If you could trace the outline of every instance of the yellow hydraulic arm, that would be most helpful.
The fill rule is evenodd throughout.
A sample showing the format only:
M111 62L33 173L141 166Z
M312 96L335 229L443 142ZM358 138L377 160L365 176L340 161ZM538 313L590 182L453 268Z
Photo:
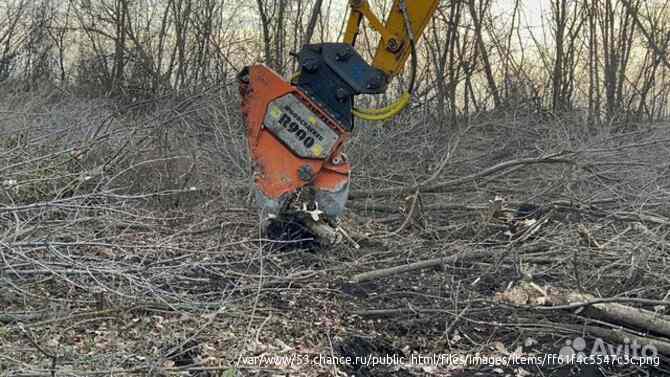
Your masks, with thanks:
M359 30L361 21L365 18L373 29L377 31L381 37L371 66L379 69L385 73L389 79L397 75L403 68L409 56L412 55L412 70L409 87L406 92L393 104L381 109L354 109L353 114L360 118L375 121L386 120L398 114L410 101L416 73L416 43L439 5L439 0L395 0L385 23L381 22L371 9L367 0L349 0L351 11L347 24L343 42L354 46Z
M344 43L354 45L359 31L360 23L363 18L367 19L371 27L379 33L381 38L371 65L383 71L390 77L397 75L402 69L411 52L411 44L417 42L439 5L439 0L395 0L385 23L381 22L370 8L367 0L350 0L351 13L347 23L344 39ZM412 32L406 32L408 23Z

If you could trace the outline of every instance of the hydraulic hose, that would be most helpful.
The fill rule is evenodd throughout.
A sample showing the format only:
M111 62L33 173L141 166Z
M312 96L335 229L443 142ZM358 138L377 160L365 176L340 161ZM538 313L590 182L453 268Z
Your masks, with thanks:
M383 108L373 109L353 109L353 115L361 119L372 121L381 121L389 119L396 115L406 107L409 103L411 99L411 94L408 92L404 93L392 104Z
M406 5L405 0L399 0L399 6L404 20L407 36L410 44L411 62L410 80L407 91L402 95L392 104L383 108L375 109L353 109L353 115L361 119L373 121L382 121L387 120L395 116L401 111L410 103L415 84L417 67L417 59L416 42L414 37L410 19Z

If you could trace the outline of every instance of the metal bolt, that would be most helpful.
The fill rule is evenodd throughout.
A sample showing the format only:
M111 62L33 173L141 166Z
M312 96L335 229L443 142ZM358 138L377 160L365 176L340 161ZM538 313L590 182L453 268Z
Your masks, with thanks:
M337 61L346 61L352 56L352 52L348 49L342 49L338 51L337 51L335 56Z
M336 99L340 102L345 102L346 100L349 96L349 92L344 88L338 88L336 91L335 96L336 94Z
M370 78L367 83L367 88L370 89L378 89L383 86L384 83L386 78L385 77L382 73L377 73L377 74Z
M401 47L401 45L397 39L393 38L392 38L388 41L387 45L387 49L392 52L394 52L394 53L399 51Z
M314 173L312 168L308 165L304 165L298 170L298 174L299 178L305 182L309 182L312 181L314 177Z
M313 73L317 71L319 66L318 62L314 59L308 59L302 63L302 67L305 71L309 73Z

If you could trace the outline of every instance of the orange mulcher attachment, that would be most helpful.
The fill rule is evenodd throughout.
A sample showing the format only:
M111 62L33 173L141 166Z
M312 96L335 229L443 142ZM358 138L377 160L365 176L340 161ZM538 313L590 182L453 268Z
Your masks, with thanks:
M312 198L301 198L306 205L305 199L318 203L310 210L320 210L328 216L336 217L341 213L348 193L350 166L342 153L343 143L351 136L296 87L284 81L281 77L265 66L257 65L245 69L240 77L241 83L240 88L243 100L242 109L247 125L249 147L254 165L255 180L257 188L256 202L267 214L277 216L296 203L298 193L308 195ZM309 187L311 192L300 192L304 187Z
M257 202L263 216L281 220L297 218L299 223L315 229L312 225L325 222L331 225L343 211L348 196L350 166L342 153L344 143L349 139L353 126L353 115L368 120L384 120L395 116L410 101L416 74L416 42L439 5L439 0L394 0L386 22L382 23L374 14L366 0L350 0L351 11L343 43L306 44L296 56L300 64L300 72L295 83L289 83L262 64L244 68L239 76L244 114L248 129L248 142L254 166ZM385 92L389 80L400 72L409 56L412 56L412 67L408 89L395 104L381 109L362 110L353 108L354 96L360 94L379 94ZM372 65L366 63L353 47L361 22L365 18L381 37ZM292 240L296 237L289 235L280 239ZM319 232L311 232L320 237Z
M248 142L255 176L257 204L260 208L262 219L286 220L309 219L313 222L333 222L343 211L348 195L351 166L342 152L353 126L352 109L354 94L375 93L385 90L386 82L384 73L366 64L350 45L333 43L305 46L297 56L302 69L296 85L287 82L280 76L264 65L256 65L244 68L238 77L243 101L242 109L247 127Z

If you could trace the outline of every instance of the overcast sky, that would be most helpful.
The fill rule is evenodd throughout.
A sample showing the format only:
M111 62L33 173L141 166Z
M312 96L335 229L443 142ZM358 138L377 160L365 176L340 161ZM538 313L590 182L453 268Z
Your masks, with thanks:
M541 17L544 12L549 12L549 4L548 0L521 0L520 7L524 16L522 20L526 25L524 26L537 27L541 26ZM510 15L513 9L514 0L494 0L494 11L497 13L506 13Z

